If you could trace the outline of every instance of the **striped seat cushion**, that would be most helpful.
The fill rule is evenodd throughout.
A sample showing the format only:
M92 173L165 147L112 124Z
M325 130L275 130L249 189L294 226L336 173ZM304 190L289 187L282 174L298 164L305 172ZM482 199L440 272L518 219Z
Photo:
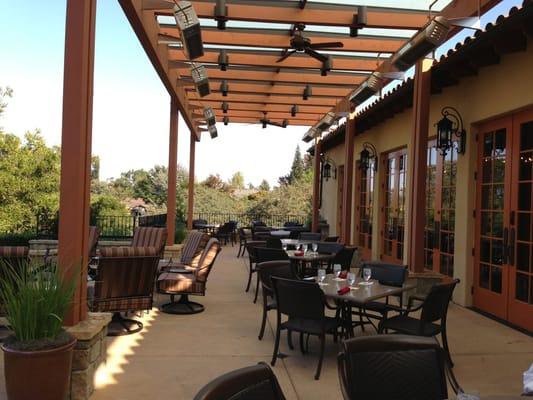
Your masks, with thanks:
M24 258L28 256L29 252L29 248L24 246L0 246L0 258Z
M165 247L167 236L167 232L166 228L148 227L139 227L135 229L134 235L131 246L134 247L156 247L158 254L162 255Z
M195 268L198 267L203 250L205 249L210 238L208 234L200 232L192 232L187 235L182 252L180 263L187 265Z
M158 255L157 247L105 247L100 250L101 257L105 257L109 258L114 257L133 257L154 256Z
M160 292L175 293L203 294L205 289L205 284L202 282L197 282L196 279L195 274L184 274L165 272L158 277L157 284L158 289Z

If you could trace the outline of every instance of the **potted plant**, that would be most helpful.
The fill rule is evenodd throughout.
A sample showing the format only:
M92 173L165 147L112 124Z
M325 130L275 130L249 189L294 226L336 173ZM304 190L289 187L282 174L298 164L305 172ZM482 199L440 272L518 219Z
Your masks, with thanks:
M4 353L4 370L8 400L25 400L32 399L49 400L65 399L69 388L73 350L76 340L63 329L63 320L75 290L74 282L64 279L56 264L38 267L28 262L21 262L14 267L8 264L0 265L0 295L8 323L13 334L7 338L1 346Z

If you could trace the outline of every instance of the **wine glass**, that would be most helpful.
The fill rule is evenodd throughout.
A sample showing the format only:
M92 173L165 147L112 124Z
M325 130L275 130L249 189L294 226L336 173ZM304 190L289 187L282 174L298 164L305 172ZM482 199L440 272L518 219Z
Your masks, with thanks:
M286 252L288 247L287 244L282 242L282 249Z
M318 277L319 284L323 284L326 277L326 270L324 269L318 269L317 277Z
M308 247L306 243L301 243L301 251L305 252L303 253L306 254L308 250Z
M340 279L341 269L341 265L339 264L335 264L334 267L334 273L337 280Z
M352 287L354 286L356 280L356 276L355 273L351 272L347 274L347 278L349 286Z
M363 268L363 278L366 283L368 283L370 281L371 277L371 269L369 268Z
M312 249L313 253L315 253L316 254L318 250L318 243L312 243Z

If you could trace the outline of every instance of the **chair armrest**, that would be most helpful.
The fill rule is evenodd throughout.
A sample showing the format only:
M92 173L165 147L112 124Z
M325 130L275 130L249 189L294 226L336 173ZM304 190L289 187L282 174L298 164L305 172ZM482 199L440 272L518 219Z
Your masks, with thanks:
M417 294L409 296L408 303L408 308L412 308L415 300L423 303L425 301L426 297L427 296L419 295L415 295Z
M350 395L347 392L349 386L347 380L346 372L345 367L345 357L344 353L339 353L337 357L338 371L339 378L340 382L341 391L344 399L346 400L350 399Z

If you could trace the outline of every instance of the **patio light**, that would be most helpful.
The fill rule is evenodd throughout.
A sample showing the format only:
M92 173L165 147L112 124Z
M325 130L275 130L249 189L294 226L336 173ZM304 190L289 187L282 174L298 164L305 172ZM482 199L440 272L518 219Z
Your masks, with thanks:
M326 61L323 62L321 70L321 76L327 76L327 74L333 67L333 60L331 56L328 56Z
M226 50L221 50L218 57L218 64L220 68L221 71L226 71L229 64L229 58Z
M310 85L306 85L303 92L303 100L308 100L308 99L312 94L312 87Z
M306 133L302 139L303 141L307 143L311 141L313 139L320 136L321 132L321 131L316 128L316 126L312 127L306 132Z
M208 126L215 125L216 123L216 119L215 114L212 108L210 107L204 107L203 115L208 125Z
M227 102L225 101L223 102L222 103L222 110L224 114L228 114L227 113L229 109L229 106Z
M223 116L223 122L226 127L229 123L229 117L225 116L224 118Z
M424 57L430 52L443 43L446 39L451 25L447 19L441 16L437 16L422 30L419 32L394 55L391 61L399 70L404 71L408 69L418 61L419 59Z
M371 159L374 160L374 171L377 171L378 166L377 157L377 152L375 148L371 143L365 142L363 145L363 149L360 153L360 161L359 166L361 170L365 171L369 168Z
M291 116L293 117L297 116L296 115L299 111L299 109L297 105L293 105L291 108Z
M200 23L192 4L188 1L178 1L174 7L174 14L176 22L181 32L181 38L183 46L190 60L193 60L204 55L203 45L201 33Z
M226 26L228 12L225 0L217 0L216 3L214 13L215 19L217 22L217 27L219 30L223 30L227 27Z
M208 131L212 139L215 139L218 135L218 133L215 125L212 125L208 126Z
M337 177L337 170L335 162L331 159L326 157L322 157L322 177L327 181L331 178L336 179Z
M323 131L327 129L336 122L337 118L335 113L330 111L320 120L316 126L317 130Z
M350 101L358 105L362 104L365 101L377 93L381 87L382 79L373 72L350 96Z
M440 121L435 124L437 127L437 147L445 158L447 152L454 146L453 138L454 134L459 140L458 154L464 154L466 145L466 132L463 126L463 120L459 113L455 108L447 106L442 109L441 113L443 117ZM451 120L447 117L453 118Z
M210 94L210 90L208 77L205 69L203 65L199 64L192 63L191 75L197 91L200 97L204 97Z
M229 88L228 82L225 80L224 79L221 83L220 87L220 91L222 92L223 97L227 97Z

